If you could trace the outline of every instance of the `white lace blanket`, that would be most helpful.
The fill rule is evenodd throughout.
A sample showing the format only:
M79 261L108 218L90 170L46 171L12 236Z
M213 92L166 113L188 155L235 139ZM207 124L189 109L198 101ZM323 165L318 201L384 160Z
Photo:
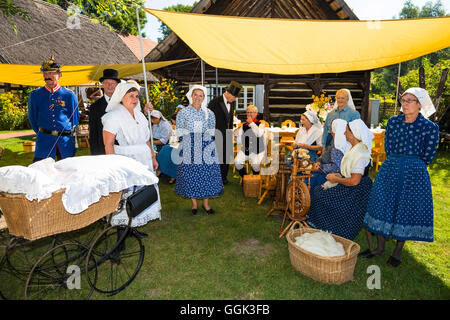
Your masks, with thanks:
M51 197L52 193L65 187L65 192L61 198L66 211L72 214L77 214L83 211L102 197L114 192L118 192L133 186L157 184L159 179L141 163L128 157L117 155L100 155L98 156L84 156L68 158L56 162L50 158L39 161L28 166L9 166L0 168L0 191L10 193L23 193L29 201L36 200L40 201Z

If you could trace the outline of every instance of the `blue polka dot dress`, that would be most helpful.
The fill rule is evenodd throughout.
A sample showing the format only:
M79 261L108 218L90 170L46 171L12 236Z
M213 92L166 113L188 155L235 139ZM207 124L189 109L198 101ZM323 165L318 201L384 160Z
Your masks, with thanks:
M439 129L437 125L419 114L416 120L411 123L404 123L404 114L390 117L387 125L385 135L385 147L387 159L382 165L376 177L370 196L364 221L364 225L372 232L379 234L386 238L392 238L401 241L411 240L433 242L433 204L430 178L426 167L435 157L439 140Z
M311 207L307 217L307 223L313 228L327 231L342 237L352 240L357 236L363 226L363 222L372 185L372 180L366 175L361 178L360 184L353 186L346 186L341 184L329 189L323 189L321 185L318 186L313 190L311 198Z
M208 118L207 120L205 114L201 107L198 111L191 105L179 111L177 115L177 133L182 133L179 148L179 158L181 162L177 167L175 191L178 195L185 197L198 199L215 197L220 196L223 192L223 185L214 141L215 117L213 112L208 109Z

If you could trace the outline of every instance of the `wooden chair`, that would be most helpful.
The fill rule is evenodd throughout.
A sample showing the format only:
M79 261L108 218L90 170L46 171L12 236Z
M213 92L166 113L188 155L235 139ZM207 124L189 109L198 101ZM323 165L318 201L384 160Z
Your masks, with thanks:
M78 132L77 136L80 142L83 142L88 148L90 148L89 139L89 125L78 125ZM81 147L81 143L80 144Z
M296 125L292 120L288 119L289 120L284 120L286 121L282 122L281 127L287 126L285 127L291 127L295 128L296 126Z
M386 155L384 145L385 131L383 131L379 133L374 133L374 146L372 149L372 159L376 166L376 171L378 171L379 163L383 163L386 159Z
M259 193L259 199L257 203L259 206L265 198L266 198L270 191L274 191L276 189L277 183L277 179L276 174L263 174L261 173L265 170L263 169L266 168L270 166L270 164L264 165L262 163L261 167L260 178L261 176L261 181Z

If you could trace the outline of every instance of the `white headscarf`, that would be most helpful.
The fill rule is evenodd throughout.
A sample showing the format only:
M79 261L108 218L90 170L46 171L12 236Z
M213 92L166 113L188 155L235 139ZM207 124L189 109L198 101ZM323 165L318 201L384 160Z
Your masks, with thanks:
M352 109L355 110L356 110L355 105L353 101L352 96L350 90L346 89L341 89L337 91L339 91L343 90L343 91L347 92L348 98L347 106ZM335 108L339 107L338 106L337 102L335 100Z
M313 111L307 111L302 114L312 123L311 127L307 132L305 127L303 125L298 131L295 140L295 144L305 144L312 145L316 141L317 144L321 144L317 141L322 135L323 131L323 127L317 116Z
M424 89L419 87L413 87L408 89L404 92L402 96L406 94L407 93L414 95L419 101L421 105L420 113L426 118L427 118L437 111L436 110L427 90ZM402 112L402 107L401 110Z
M332 131L334 134L334 147L339 150L344 154L350 149L351 145L346 139L345 134L346 127L347 123L347 121L342 119L336 119L332 121L332 125L331 127Z
M167 121L166 119L159 110L154 110L150 113L151 117L153 117L158 119L162 119L163 121Z
M187 93L186 96L188 100L190 105L192 105L192 94L194 90L200 89L203 91L204 95L204 99L202 103L201 108L203 111L205 115L205 118L208 119L207 99L207 91L206 87L199 85L193 85Z
M302 114L311 122L313 126L320 127L322 128L322 125L317 116L315 112L309 111L307 111Z
M116 87L112 96L105 110L107 112L109 112L118 108L122 105L121 101L129 89L137 87L133 84L127 83L119 83Z
M363 143L367 148L370 153L372 147L372 143L374 136L367 126L366 125L361 119L357 119L348 123L350 129L355 137Z

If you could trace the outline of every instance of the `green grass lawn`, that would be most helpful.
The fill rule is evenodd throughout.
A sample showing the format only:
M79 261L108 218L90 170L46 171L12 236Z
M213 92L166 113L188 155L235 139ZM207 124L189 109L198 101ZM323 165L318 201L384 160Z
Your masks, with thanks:
M450 198L449 177L450 151L440 151L429 168L433 188L435 241L431 243L407 242L403 254L403 263L396 269L386 266L386 261L396 244L393 240L386 242L386 256L369 259L357 258L353 281L340 285L325 285L304 276L293 268L290 262L286 238L278 239L281 222L281 216L265 217L272 201L266 200L258 207L256 198L245 198L237 176L230 172L229 178L232 183L226 186L224 195L209 202L217 213L208 217L201 209L195 217L190 214L190 200L179 197L173 191L174 185L169 185L166 178L161 178L160 185L161 202L163 206L162 220L152 221L140 229L150 235L143 240L145 247L145 258L142 268L135 281L125 290L111 298L95 292L91 299L276 299L298 300L307 299L450 299L449 256L449 216ZM31 138L0 139L0 145L6 149L0 166L31 164L33 153L23 153L21 143ZM368 289L366 283L370 274L366 272L370 265L378 265L381 270L381 289ZM17 298L23 297L23 284L10 278L1 276L3 282L9 284L11 294ZM366 234L362 231L355 240L363 251L367 248ZM86 155L90 152L84 147L76 155ZM370 176L376 176L373 170Z

